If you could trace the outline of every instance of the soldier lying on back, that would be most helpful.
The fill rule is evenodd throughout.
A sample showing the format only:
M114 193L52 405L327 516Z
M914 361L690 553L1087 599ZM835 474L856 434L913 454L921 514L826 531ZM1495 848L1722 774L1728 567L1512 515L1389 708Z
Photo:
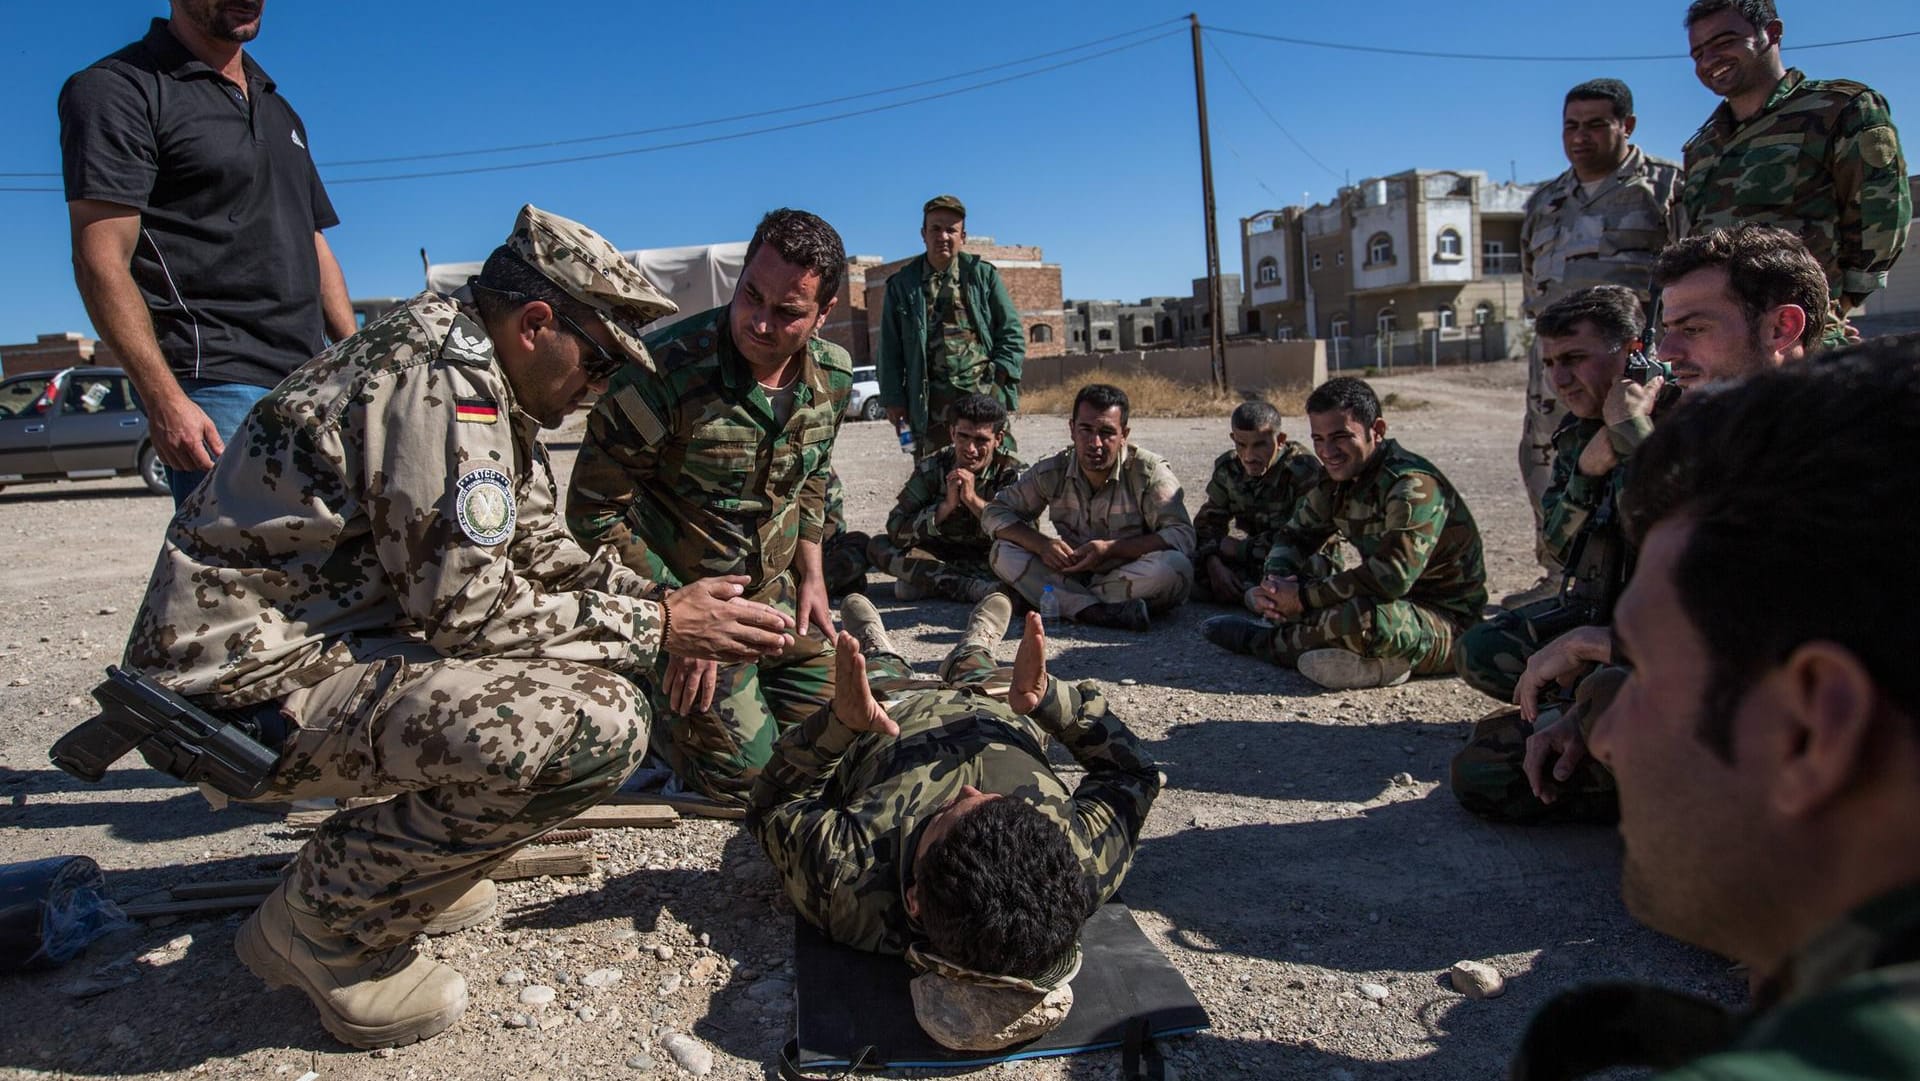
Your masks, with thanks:
M1129 867L1142 824L1162 782L1154 763L1090 683L1072 686L1046 675L1041 617L1030 612L1005 701L987 694L991 645L1005 632L1012 599L996 593L977 606L969 631L941 668L946 685L908 690L882 705L869 681L883 686L909 674L870 604L856 595L842 609L833 704L782 737L753 790L747 823L772 860L800 914L836 942L869 951L902 955L930 974L917 981L915 997L924 1028L950 1046L987 1050L1032 1037L1061 1020L1072 997L1064 988L1079 964L1077 937L1087 917L1117 890ZM1071 791L1046 761L1048 742L1057 740L1088 772ZM956 1018L955 1004L984 998L999 1000L966 1024Z

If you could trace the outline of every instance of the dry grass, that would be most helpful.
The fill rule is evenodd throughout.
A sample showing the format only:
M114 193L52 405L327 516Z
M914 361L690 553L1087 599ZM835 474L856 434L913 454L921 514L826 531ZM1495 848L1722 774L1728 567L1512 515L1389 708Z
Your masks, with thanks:
M1239 403L1256 398L1270 402L1285 416L1300 416L1303 412L1307 390L1303 387L1270 389L1258 392L1216 392L1212 387L1183 383L1152 373L1103 372L1099 380L1120 387L1129 397L1131 417L1196 417L1227 416ZM1080 383L1033 388L1022 387L1020 405L1021 414L1068 414Z

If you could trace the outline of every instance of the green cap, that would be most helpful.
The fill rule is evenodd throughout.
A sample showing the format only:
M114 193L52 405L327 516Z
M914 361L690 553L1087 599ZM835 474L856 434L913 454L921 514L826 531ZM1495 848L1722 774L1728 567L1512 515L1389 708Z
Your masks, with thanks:
M948 210L958 214L964 219L966 215L966 208L959 198L950 194L942 194L934 197L926 202L923 207L923 216L935 210Z

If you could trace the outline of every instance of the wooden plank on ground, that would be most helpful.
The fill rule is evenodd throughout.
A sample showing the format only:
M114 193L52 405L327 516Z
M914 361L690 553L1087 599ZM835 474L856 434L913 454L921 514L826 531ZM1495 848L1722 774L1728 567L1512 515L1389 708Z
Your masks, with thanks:
M497 865L490 871L489 877L496 881L508 881L549 875L558 876L587 874L594 866L594 857L591 851L578 848L524 849Z
M168 891L175 900L181 901L220 897L257 896L269 893L280 883L281 877L271 877L185 884L173 887Z
M226 911L256 907L264 901L268 894L263 893L255 895L235 895L122 906L122 911L131 919L149 919L164 916L177 916Z
M682 815L732 820L745 819L745 808L688 793L666 794L654 792L637 793L617 793L602 804L602 808L610 806L662 806L671 808Z
M674 808L664 805L639 804L600 805L563 823L559 829L669 828L678 823L680 815Z

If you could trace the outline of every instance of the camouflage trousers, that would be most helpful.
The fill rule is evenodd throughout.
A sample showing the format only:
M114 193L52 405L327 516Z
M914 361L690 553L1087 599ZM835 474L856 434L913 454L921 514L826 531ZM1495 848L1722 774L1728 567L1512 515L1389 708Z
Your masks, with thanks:
M920 547L904 550L884 535L876 535L869 541L867 551L873 565L928 595L971 604L978 590L996 588L1001 584L986 561L984 552L975 553L973 558L967 558L957 553Z
M756 662L719 666L711 710L691 715L674 712L663 689L667 660L664 653L649 688L655 719L654 747L686 786L713 799L743 805L778 736L803 721L832 699L835 650L818 628L812 628L782 654ZM796 589L790 571L753 597L794 616Z
M1520 471L1534 517L1535 557L1543 570L1558 573L1562 568L1547 551L1542 540L1545 523L1544 496L1551 483L1555 454L1552 437L1567 412L1553 391L1541 357L1540 344L1537 337L1529 352L1528 377L1522 433L1518 453Z
M1530 657L1547 643L1581 624L1583 618L1566 610L1557 597L1501 612L1471 628L1461 637L1457 667L1458 673L1468 685L1502 702L1512 702L1517 683Z
M611 795L642 758L646 745L646 704L632 683L620 675L584 664L547 660L445 658L420 642L368 644L366 660L284 698L280 710L293 724L267 796L280 799L394 797L336 814L317 828L289 869L289 886L302 905L333 929L379 949L403 942L516 848Z
M1253 643L1252 654L1286 667L1293 667L1301 654L1314 649L1337 648L1368 657L1407 659L1416 675L1451 673L1455 666L1455 651L1460 629L1457 618L1406 600L1380 601L1373 598L1354 598L1332 607L1310 611L1300 620L1281 623Z
M1064 575L1047 567L1039 557L1008 541L995 541L990 549L989 564L999 579L1013 587L1028 603L1039 609L1045 587L1051 585L1062 615L1072 620L1087 608L1100 603L1120 603L1137 598L1145 600L1150 611L1166 610L1187 601L1195 578L1193 565L1185 554L1169 549L1158 550L1107 571Z
M835 599L848 594L861 591L865 588L867 571L871 565L868 554L870 539L866 533L842 531L825 540L822 546L822 569L829 597Z
M1204 559L1196 562L1192 592L1192 600L1237 607L1245 607L1244 595L1246 591L1259 583L1264 577L1263 561L1258 561L1218 554L1219 558L1235 576L1238 587L1231 596L1216 595L1211 576L1207 572Z
M955 688L988 682L997 674L1011 671L1000 667L986 647L964 641L955 646L941 662L938 671L937 684ZM868 681L878 695L889 693L907 681L924 682L931 687L935 682L916 676L909 662L898 654L888 653L866 654Z
M1498 821L1524 824L1554 822L1610 824L1618 819L1617 793L1611 772L1593 756L1586 757L1559 789L1553 804L1543 803L1533 793L1524 772L1525 741L1537 728L1525 721L1515 706L1496 711L1477 722L1465 748L1451 762L1451 788L1462 806L1475 814ZM1540 710L1541 728L1565 716L1586 731L1613 700L1626 674L1622 669L1602 667L1576 686L1572 702Z

